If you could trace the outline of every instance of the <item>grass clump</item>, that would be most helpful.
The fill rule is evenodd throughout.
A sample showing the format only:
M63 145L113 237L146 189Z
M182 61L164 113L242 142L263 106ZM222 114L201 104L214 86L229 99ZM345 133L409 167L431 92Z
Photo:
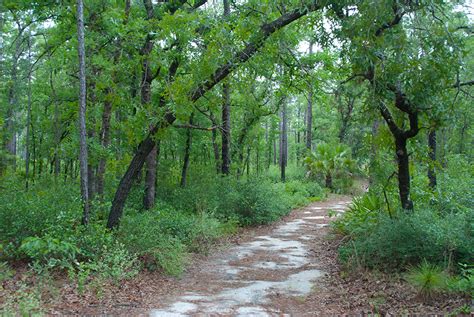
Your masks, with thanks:
M417 289L418 293L423 297L427 299L431 299L437 294L441 293L447 289L447 283L449 279L449 275L439 266L430 263L425 260L417 266L410 269L406 275L406 280Z

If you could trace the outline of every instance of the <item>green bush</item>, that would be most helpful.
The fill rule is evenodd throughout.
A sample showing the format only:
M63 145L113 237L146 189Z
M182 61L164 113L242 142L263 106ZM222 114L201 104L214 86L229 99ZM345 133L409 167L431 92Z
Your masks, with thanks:
M160 210L159 203L156 208L147 212L139 213L138 212L132 213L124 217L119 230L117 236L129 252L138 255L149 269L160 267L167 273L173 275L179 275L183 271L187 258L187 252L207 252L210 245L225 233L224 228L227 232L232 231L232 223L228 223L224 225L215 218L205 213L198 214L182 213L168 207Z
M12 277L15 273L15 271L14 270L10 268L9 264L6 262L0 262L0 283L7 280Z
M112 280L115 284L122 280L131 278L138 274L140 267L136 256L130 253L122 243L115 243L111 249L105 246L101 253L101 256L94 260L89 262L79 264L79 271L84 271L84 270L93 272L101 278L105 280Z
M306 179L306 174L307 172L305 166L298 166L293 164L289 164L286 169L285 177L287 182L288 181L298 180L302 181ZM265 178L274 183L281 182L281 174L280 167L276 165L271 165L267 171L266 170Z
M472 297L474 297L474 265L460 264L460 273L457 277L451 278L448 282L448 286L449 290L458 293L462 293Z
M264 179L237 180L230 178L220 178L204 178L200 183L195 185L191 184L185 188L181 188L170 191L163 188L160 193L160 198L177 210L181 210L199 214L203 213L212 214L223 221L237 221L242 225L255 225L268 223L276 220L289 212L291 208L307 204L310 197L323 198L325 193L318 183L298 180L290 180L286 183L273 183ZM185 219L179 220L172 217L169 221L190 221ZM170 228L164 228L167 230L174 227L170 222Z
M72 268L75 263L76 263L78 254L80 253L80 249L75 245L66 241L63 241L50 235L46 235L40 238L38 237L28 237L23 241L19 250L29 257L33 261L43 265L49 268Z
M51 179L47 179L39 181L26 192L20 187L23 183L20 179L14 178L3 178L0 194L0 220L0 244L4 246L0 257L4 259L10 259L18 256L18 250L23 240L29 237L40 237L54 230L59 231L70 230L80 223L81 215L81 205L79 192L76 186L72 185L60 184L54 185Z
M289 202L284 200L286 196L284 189L282 190L268 182L260 180L252 180L248 181L240 181L233 184L234 190L221 191L221 199L218 204L216 215L229 219L237 218L240 224L245 225L255 225L269 223L278 219L289 212L290 208Z
M162 233L162 225L159 213L152 211L144 213L137 213L124 217L119 230L117 233L117 237L120 241L130 253L138 255L149 270L159 266L168 274L173 275L179 275L183 271L186 260L186 248L183 242L176 236Z
M360 230L366 231L369 227L378 221L378 213L384 212L381 197L371 193L368 194L354 198L348 210L345 212L343 217L334 221L331 225L337 233L345 235L357 235Z
M346 228L352 233L350 242L343 245L339 250L340 258L346 262L355 261L367 267L389 270L402 270L411 265L416 265L425 259L431 263L447 266L457 262L472 263L474 246L473 221L474 212L442 215L430 210L420 210L412 214L400 212L392 219L385 213L374 213L376 218L366 222L355 222L351 224L346 224ZM345 215L340 222L344 222Z

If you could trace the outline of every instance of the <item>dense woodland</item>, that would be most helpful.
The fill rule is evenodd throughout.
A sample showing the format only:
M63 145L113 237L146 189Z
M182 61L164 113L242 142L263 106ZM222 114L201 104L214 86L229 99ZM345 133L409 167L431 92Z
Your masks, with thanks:
M209 253L221 237L234 234L242 227L266 224L281 218L293 209L336 193L357 196L349 212L332 224L333 234L342 239L338 260L349 268L360 267L403 275L428 298L436 293L473 294L474 239L473 100L474 69L473 4L459 0L244 0L168 0L2 0L0 8L0 282L21 273L52 277L65 271L79 291L102 283L133 278L143 270L158 270L177 277L184 271L192 253ZM5 312L42 312L42 295L18 280L13 289L0 286L1 304Z

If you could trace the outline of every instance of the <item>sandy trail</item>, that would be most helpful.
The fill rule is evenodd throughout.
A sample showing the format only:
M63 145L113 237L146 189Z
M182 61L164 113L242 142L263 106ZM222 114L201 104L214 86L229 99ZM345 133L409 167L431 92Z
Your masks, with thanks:
M322 228L329 224L328 210L333 210L338 213L344 212L351 201L349 197L340 196L324 202L317 202L293 212L291 219L275 227L265 235L256 235L246 242L230 248L203 264L196 274L184 277L180 284L185 286L183 292L163 298L163 306L151 311L150 316L202 316L206 315L219 316L279 316L298 312L294 299L303 299L313 291L318 278L325 274L320 268L317 256L311 246L319 239L323 239Z

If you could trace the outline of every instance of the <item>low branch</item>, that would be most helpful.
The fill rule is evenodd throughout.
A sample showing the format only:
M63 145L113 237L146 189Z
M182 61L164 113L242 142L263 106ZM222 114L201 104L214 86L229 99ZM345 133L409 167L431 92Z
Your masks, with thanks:
M379 109L381 113L382 116L386 122L390 130L394 136L398 136L403 134L403 132L396 124L390 111L387 107L383 102L379 102Z
M339 85L343 85L354 79L358 77L363 77L365 79L367 78L367 74L361 73L357 73L352 75L346 79L339 83Z
M463 82L459 82L449 87L450 88L457 88L465 86L470 86L474 85L474 80L470 80L472 81Z
M171 126L177 128L192 129L207 131L211 131L216 129L220 127L216 126L208 127L204 127L188 124L175 124Z

